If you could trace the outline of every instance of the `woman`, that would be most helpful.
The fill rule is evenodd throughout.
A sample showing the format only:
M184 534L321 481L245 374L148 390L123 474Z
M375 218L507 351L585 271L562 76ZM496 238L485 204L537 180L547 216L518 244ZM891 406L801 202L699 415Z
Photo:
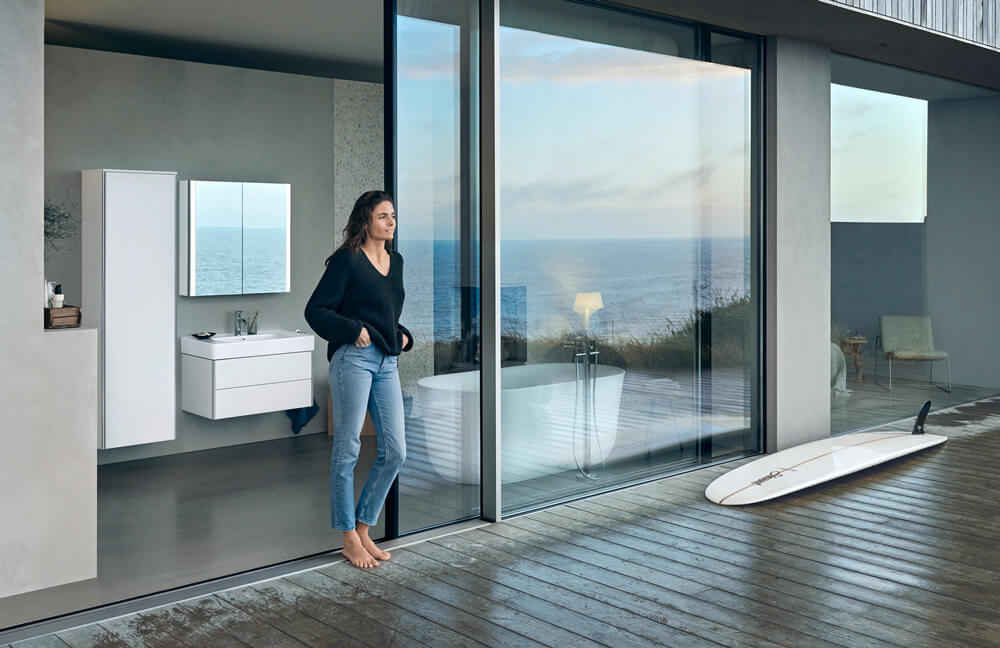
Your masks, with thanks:
M392 198L383 191L369 191L357 198L344 231L344 243L326 260L327 268L305 308L305 318L316 333L328 341L329 378L334 414L334 437L330 472L331 518L333 528L344 532L343 554L355 567L366 568L377 566L379 560L388 560L391 554L378 548L368 536L369 528L376 523L387 494L405 458L404 416L397 362L399 354L412 348L412 334L398 322L404 299L402 257L390 248L396 224ZM355 507L353 478L360 448L360 435L366 411L370 412L376 432L378 453Z

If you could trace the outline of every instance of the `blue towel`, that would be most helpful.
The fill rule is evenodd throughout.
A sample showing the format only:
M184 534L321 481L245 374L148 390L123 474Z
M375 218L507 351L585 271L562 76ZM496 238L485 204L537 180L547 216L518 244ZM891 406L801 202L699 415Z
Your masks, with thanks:
M290 419L293 433L298 434L305 425L316 415L319 410L319 406L314 398L312 405L308 407L286 410L285 413Z

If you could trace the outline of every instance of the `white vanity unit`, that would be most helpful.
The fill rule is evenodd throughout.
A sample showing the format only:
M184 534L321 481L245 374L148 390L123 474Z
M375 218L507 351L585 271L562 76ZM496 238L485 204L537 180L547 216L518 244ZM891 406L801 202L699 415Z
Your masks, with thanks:
M175 172L96 169L82 171L82 228L81 232L82 282L81 309L83 326L98 329L98 448L106 449L175 439L176 397L176 208L177 184Z
M204 340L189 336L181 337L181 388L182 410L211 419L221 419L311 406L313 400L311 363L315 340L312 334L276 330L261 332L255 335L219 335Z

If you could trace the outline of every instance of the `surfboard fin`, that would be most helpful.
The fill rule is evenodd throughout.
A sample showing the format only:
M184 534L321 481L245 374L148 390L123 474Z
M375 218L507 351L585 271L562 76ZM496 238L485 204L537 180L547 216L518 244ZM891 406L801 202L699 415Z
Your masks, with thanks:
M919 412L911 434L916 435L924 434L924 424L930 408L931 406L931 401L927 400L923 405Z

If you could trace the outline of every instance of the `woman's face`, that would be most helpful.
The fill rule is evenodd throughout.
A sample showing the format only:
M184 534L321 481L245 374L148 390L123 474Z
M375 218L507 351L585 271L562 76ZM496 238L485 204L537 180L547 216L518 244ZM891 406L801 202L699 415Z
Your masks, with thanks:
M376 205L373 211L371 221L368 226L368 235L372 238L378 240L392 240L395 227L395 213L393 205L390 201L384 201Z

